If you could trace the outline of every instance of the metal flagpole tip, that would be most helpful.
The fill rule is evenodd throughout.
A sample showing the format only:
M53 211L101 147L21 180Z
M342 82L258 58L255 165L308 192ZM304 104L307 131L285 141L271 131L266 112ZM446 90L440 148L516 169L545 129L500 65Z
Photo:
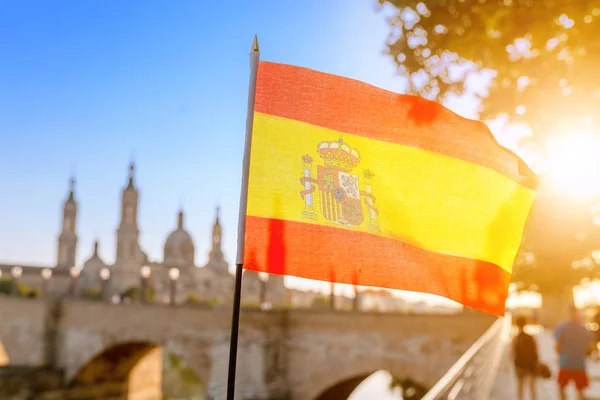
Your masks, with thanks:
M255 34L252 46L251 52L259 52L259 48L257 35Z

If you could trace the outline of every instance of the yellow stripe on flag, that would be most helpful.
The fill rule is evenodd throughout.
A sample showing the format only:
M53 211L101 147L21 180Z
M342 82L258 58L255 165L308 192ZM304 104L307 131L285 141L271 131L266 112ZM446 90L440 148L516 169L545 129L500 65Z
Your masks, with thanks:
M393 239L430 251L494 263L510 273L518 249L525 222L534 199L534 192L494 170L456 158L421 149L349 134L289 119L256 112L254 118L248 197L247 215L251 216L300 222L362 232ZM328 174L328 187L332 188L357 178L360 193L343 192L342 197L359 197L361 204L355 211L363 214L362 222L357 226L332 222L325 217L337 220L342 212L334 190L321 190L322 183L313 183L312 210L307 209L306 200L300 193L306 189L301 182L307 168L313 180L318 178L319 167ZM321 142L329 142L332 146L347 145L359 154L358 164L348 171L337 168L327 170L318 148ZM375 230L366 203L368 189L365 185L365 171L372 172L370 190L376 215Z

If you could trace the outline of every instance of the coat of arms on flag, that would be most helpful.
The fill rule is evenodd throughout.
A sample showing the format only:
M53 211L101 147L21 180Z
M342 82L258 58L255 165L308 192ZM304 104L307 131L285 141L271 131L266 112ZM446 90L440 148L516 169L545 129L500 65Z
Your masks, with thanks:
M357 226L361 225L365 219L363 207L363 202L369 213L369 230L379 232L380 228L377 221L378 209L374 206L375 198L371 192L371 184L374 174L369 170L363 170L364 182L364 190L360 190L360 180L359 175L351 172L360 162L360 155L358 151L347 144L341 138L336 141L323 141L318 144L317 151L323 161L324 165L317 165L316 178L313 178L312 172L313 158L308 155L302 156L304 173L299 182L305 187L300 193L306 203L302 215L303 219L318 219L314 204L317 203L322 216L327 220L335 224Z

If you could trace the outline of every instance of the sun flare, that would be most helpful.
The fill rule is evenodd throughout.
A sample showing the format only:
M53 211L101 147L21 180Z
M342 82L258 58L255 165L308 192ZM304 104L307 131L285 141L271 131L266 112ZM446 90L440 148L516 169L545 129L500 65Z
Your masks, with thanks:
M590 132L582 132L582 133L560 136L548 140L544 163L544 174L557 189L566 194L580 198L587 198L600 195L600 139Z

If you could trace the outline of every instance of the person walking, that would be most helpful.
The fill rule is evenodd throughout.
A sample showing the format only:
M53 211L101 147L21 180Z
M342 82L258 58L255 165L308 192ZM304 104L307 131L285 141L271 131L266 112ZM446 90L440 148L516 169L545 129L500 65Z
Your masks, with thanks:
M534 337L523 330L527 322L525 317L519 316L514 320L519 332L514 336L512 348L513 350L513 359L517 381L517 389L518 400L524 400L525 385L529 386L530 400L536 400L536 379L539 362L537 344Z
M594 316L595 329L594 332L595 339L594 348L594 360L596 361L600 361L600 310L600 306L596 306L596 312Z
M554 337L556 341L556 350L559 356L559 371L557 380L561 400L566 400L565 389L568 384L573 381L577 390L578 399L584 400L584 391L589 385L589 380L586 369L586 359L588 355L592 353L595 343L593 335L586 329L579 316L577 308L573 305L569 305L569 318L557 326L554 333Z

